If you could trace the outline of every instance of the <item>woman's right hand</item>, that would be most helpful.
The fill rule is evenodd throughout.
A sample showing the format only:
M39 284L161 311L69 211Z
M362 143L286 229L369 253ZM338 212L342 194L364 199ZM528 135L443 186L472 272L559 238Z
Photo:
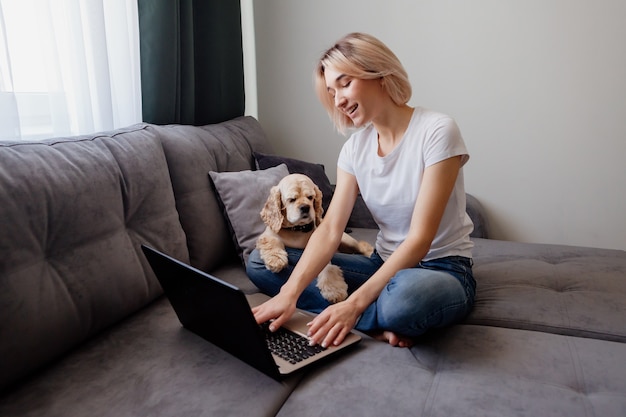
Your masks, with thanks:
M296 309L296 303L297 297L292 297L281 292L263 304L252 308L252 311L257 322L259 324L272 320L269 329L273 332L277 330L292 316Z

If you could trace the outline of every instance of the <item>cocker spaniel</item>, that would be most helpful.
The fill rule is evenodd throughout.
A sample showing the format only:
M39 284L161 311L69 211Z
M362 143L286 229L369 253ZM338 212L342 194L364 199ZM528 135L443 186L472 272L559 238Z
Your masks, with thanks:
M276 273L281 271L288 263L287 254L285 247L304 249L312 233L321 222L323 213L321 191L308 176L301 174L290 174L282 179L277 185L272 187L267 200L260 214L262 219L266 225L265 231L259 236L256 246L260 252L260 256L269 270ZM324 298L330 302L335 303L346 299L348 288L340 268L329 263L320 273L316 284ZM370 244L364 241L358 241L344 232L338 251L345 253L359 253L369 257L374 249Z

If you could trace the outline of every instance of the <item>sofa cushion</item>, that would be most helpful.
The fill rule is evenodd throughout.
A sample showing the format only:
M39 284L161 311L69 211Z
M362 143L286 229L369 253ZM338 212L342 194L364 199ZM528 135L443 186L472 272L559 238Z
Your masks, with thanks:
M621 416L626 405L626 360L626 344L529 331L482 326L457 325L422 338L410 349L396 348L367 338L353 351L307 374L282 408L277 416L336 416L339 410L348 415L367 416L491 416Z
M144 124L107 134L0 146L0 268L0 341L1 364L0 387L20 377L143 306L160 294L161 290L138 245L145 242L184 260L188 259L184 233L179 222L165 159L159 139Z
M624 322L626 307L626 251L556 245L522 243L474 238L474 275L477 282L477 291L475 308L468 319L469 323L533 330L569 335L626 342L626 326Z
M485 239L489 238L488 230L488 226L484 208L480 202L477 198L470 194L466 194L466 211L468 215L472 221L474 226L473 230L470 236L474 238L481 238Z
M160 299L112 328L93 338L66 357L0 397L0 416L54 416L73 417L96 416L102 417L141 416L169 417L192 416L250 416L275 415L303 375L294 375L283 381L277 382L205 340L181 327L177 317L166 298Z
M246 116L220 123L198 127L178 125L150 127L157 132L161 139L169 167L170 176L176 199L176 205L187 240L191 265L205 271L209 271L225 262L236 258L236 253L231 242L231 234L222 213L208 175L210 171L222 172L229 171L251 170L255 168L253 151L272 153L272 149L258 121L252 117Z
M271 188L279 183L282 178L290 173L284 163L278 166L262 170L249 170L234 172L209 172L219 198L220 204L223 208L225 217L230 227L236 248L242 262L245 266L249 255L255 247L259 235L264 231L266 226L260 217L260 213L268 198Z

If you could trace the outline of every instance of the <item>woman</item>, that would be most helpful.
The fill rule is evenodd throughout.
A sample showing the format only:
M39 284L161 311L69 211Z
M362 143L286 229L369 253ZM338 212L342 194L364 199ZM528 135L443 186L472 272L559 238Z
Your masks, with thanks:
M387 341L393 346L410 347L414 338L431 329L445 326L464 318L473 306L475 290L472 268L470 234L474 226L465 212L465 195L462 166L470 159L456 123L448 116L407 104L411 96L411 88L406 72L393 52L377 39L367 34L353 33L341 39L322 56L315 71L316 90L319 98L340 132L360 127L344 145L338 160L336 189L324 220L314 233L304 251L289 249L289 266L278 274L267 271L256 250L250 256L247 271L250 278L259 288L273 298L252 310L258 323L273 320L270 329L277 330L298 307L320 313L309 325L310 342L324 346L340 344L351 329L355 328ZM359 192L380 228L374 254L370 257L335 253ZM321 297L315 285L316 276L329 261L341 268L349 288L349 297L344 301L331 305Z

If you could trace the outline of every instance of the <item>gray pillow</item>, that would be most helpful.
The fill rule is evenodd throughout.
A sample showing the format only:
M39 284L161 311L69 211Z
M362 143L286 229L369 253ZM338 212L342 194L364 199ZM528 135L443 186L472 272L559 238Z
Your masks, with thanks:
M208 172L211 179L231 232L238 254L245 266L249 255L255 247L257 238L265 230L265 225L260 217L260 213L269 195L270 189L289 173L286 165L282 164L265 170L228 172Z

